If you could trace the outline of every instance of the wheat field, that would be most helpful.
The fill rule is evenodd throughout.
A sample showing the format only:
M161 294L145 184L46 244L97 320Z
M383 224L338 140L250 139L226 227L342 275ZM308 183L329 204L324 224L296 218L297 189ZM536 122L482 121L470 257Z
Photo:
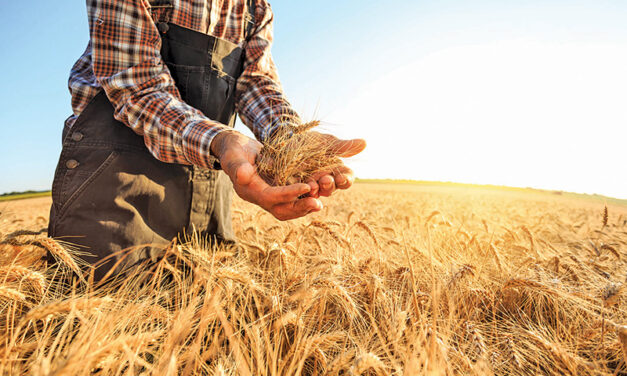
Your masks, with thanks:
M36 205L5 203L0 209L0 375L437 375L627 375L627 300L624 296L627 273L627 206L548 193L438 186L359 184L324 201L324 211L292 222L279 222L255 207L238 199L233 208L234 227L241 244L232 248L214 247L193 235L168 244L166 258L107 285L95 287L74 257L74 251L44 236L49 199L36 199ZM47 248L62 262L57 267L47 267L40 258Z

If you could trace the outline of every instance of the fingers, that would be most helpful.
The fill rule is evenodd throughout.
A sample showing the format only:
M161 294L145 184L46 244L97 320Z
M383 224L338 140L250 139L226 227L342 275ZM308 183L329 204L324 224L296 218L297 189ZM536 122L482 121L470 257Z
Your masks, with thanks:
M354 182L354 174L352 170L345 166L341 166L334 169L333 172L322 172L314 175L312 179L316 181L319 188L319 196L329 197L337 189L347 189L351 187Z
M233 182L234 189L241 198L258 205L271 213L280 220L294 219L322 209L322 204L317 197L324 196L331 196L335 189L348 189L354 180L352 171L345 166L341 166L333 171L322 172L303 183L275 187L271 186L260 177L254 165L261 149L261 145L243 136L231 135L220 149L219 157L223 168ZM328 145L332 145L333 150L339 157L348 157L360 153L365 147L365 140L340 140L330 135L321 135L322 140ZM298 199L307 193L308 197Z
M265 182L258 173L254 164L260 149L260 144L251 141L247 138L230 136L219 149L219 158L223 168L232 181L236 193L245 200L258 205L271 213L278 219L285 220L297 218L322 209L322 204L318 199L319 185L315 179L311 179L306 183L298 183L285 186L274 187ZM307 197L303 199L298 198L304 195L313 192L314 197ZM333 179L329 176L330 181L334 184Z
M311 191L311 186L307 184L301 183L285 186L273 187L269 185L258 175L254 166L246 162L242 162L238 167L232 166L235 170L231 173L234 178L232 178L234 188L238 195L245 200L256 204L267 210L278 204L282 204L295 201L301 196Z
M319 187L318 183L315 179L311 178L309 178L306 183L311 187L311 191L310 191L308 196L311 197L316 198L320 197L319 192Z
M318 179L319 191L320 196L328 197L331 196L335 189L335 182L332 176L328 174L324 175Z
M312 188L309 184L300 183L279 187L266 187L260 196L260 206L264 208L280 220L288 220L298 218L306 215L310 213L320 211L324 205L316 198L312 197L308 197L301 199L298 198L305 194L310 193Z
M336 188L341 189L347 189L351 187L354 182L354 175L352 170L346 166L342 166L334 171L333 175L336 187Z
M262 199L266 205L275 205L287 203L295 201L301 196L305 194L310 193L311 189L310 185L302 183L298 183L287 186L279 186L275 187L267 186L262 192Z
M362 139L342 140L337 140L334 144L333 151L339 156L345 158L351 157L362 152L366 146L366 141Z
M322 210L323 206L320 200L310 197L309 197L292 202L278 205L272 208L271 213L278 219L283 221L298 218L314 212Z

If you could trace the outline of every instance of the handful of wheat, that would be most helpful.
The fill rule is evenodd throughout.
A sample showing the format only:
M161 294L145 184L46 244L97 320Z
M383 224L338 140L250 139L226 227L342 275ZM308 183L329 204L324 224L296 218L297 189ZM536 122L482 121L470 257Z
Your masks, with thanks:
M270 185L281 186L305 181L318 173L325 172L331 172L336 168L342 165L339 155L337 142L334 142L318 133L309 131L319 125L320 121L314 121L298 126L288 126L281 129L272 137L263 143L263 147L257 161L257 170L261 177Z

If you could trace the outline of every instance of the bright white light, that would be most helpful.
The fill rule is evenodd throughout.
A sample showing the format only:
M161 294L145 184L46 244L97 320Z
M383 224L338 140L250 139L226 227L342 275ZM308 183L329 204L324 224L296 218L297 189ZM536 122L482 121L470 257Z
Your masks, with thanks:
M352 164L360 177L388 177L493 184L599 193L627 199L626 151L627 135L627 46L588 44L550 44L521 40L493 44L464 46L439 51L384 75L367 86L350 104L328 118L329 122L343 124L341 131L345 136L364 135L369 144L368 150Z

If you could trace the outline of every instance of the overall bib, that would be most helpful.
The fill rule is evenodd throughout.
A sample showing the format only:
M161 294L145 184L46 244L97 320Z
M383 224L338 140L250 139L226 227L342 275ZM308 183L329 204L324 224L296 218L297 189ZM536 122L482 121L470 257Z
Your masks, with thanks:
M72 127L63 133L63 147L53 181L49 236L86 248L91 255L81 256L87 263L94 264L114 254L105 264L95 270L95 279L99 280L118 262L114 275L139 262L148 259L157 260L163 251L163 247L182 232L196 231L219 242L234 242L231 217L232 184L224 171L159 162L147 149L141 136L113 117L114 109L102 90L81 113ZM244 49L228 41L168 23L166 18L157 24L162 40L161 55L169 70L184 101L204 113L208 118L233 126L235 119L235 97L236 81L243 71ZM249 0L248 37L254 26L254 12ZM128 250L119 264L121 250Z

